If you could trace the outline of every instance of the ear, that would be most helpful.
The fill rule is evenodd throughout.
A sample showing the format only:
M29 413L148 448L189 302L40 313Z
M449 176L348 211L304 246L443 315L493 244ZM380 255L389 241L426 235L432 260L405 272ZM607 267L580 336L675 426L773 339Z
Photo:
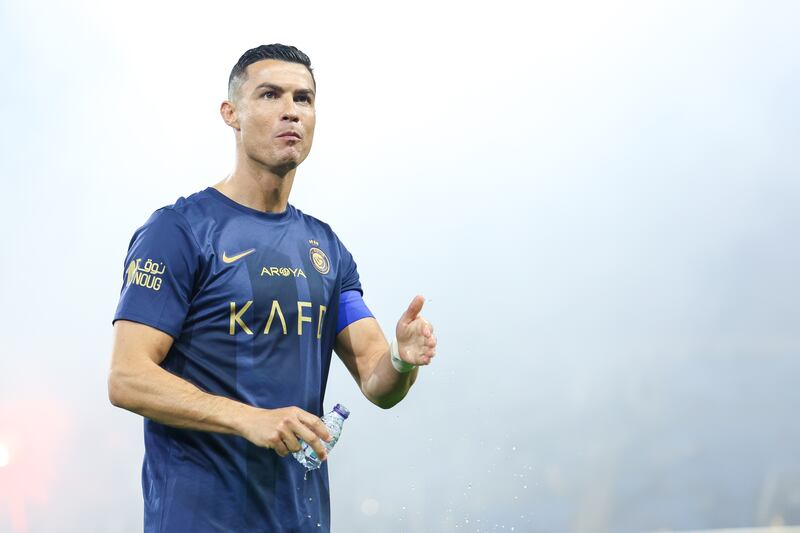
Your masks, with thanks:
M225 123L229 126L238 131L240 129L238 121L238 117L236 108L235 104L225 99L222 103L220 107L220 113Z

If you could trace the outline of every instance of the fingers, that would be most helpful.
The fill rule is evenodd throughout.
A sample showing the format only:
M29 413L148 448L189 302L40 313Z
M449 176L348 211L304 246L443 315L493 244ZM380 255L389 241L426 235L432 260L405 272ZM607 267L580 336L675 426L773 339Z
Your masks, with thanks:
M436 353L437 340L435 336L432 331L432 325L431 328L431 333L426 339L424 343L424 351L421 359L425 365L430 364L431 360L435 357Z
M437 343L437 339L433 331L433 325L424 318L420 317L421 324L420 329L421 334L423 338L422 338L421 342L423 349L427 349L423 353L427 352L431 349L435 349Z
M417 365L428 365L435 356L436 354L437 340L435 335L431 334L429 337L419 338L410 346L406 349L413 360L412 362Z
M413 321L417 316L422 309L425 299L422 295L416 295L406 310L401 317L401 321L407 323Z
M435 344L434 347L428 348L420 355L419 360L421 365L426 365L430 364L432 360L436 355Z
M295 451L291 449L293 446L282 439L281 439L272 447L279 456L284 457Z
M277 425L277 439L274 439L273 449L282 457L300 450L301 446L296 435L297 422L290 417L286 417Z
M427 348L434 349L437 345L437 340L436 335L432 334L426 338L424 342L424 346Z
M331 436L321 419L297 407L291 407L272 410L258 410L268 416L267 420L272 419L273 429L262 437L258 437L259 433L256 429L255 437L250 439L255 444L272 448L279 456L284 457L290 454L301 450L301 440L309 444L320 460L325 460L327 456L327 450L321 439L330 440ZM254 423L261 425L257 419Z
M298 424L297 433L304 441L310 445L320 459L325 460L327 456L327 449L322 440L328 441L332 438L322 420L312 415L308 415L300 419Z
M301 422L317 436L322 439L328 442L332 438L327 428L322 420L318 417L304 412L304 416L300 417Z
M433 336L433 325L429 321L422 317L419 317L420 322L421 326L420 325L420 330L423 336L429 338Z

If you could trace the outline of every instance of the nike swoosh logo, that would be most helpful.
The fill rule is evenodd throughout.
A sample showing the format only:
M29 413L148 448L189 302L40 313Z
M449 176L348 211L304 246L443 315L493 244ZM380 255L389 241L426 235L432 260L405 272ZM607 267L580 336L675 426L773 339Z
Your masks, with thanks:
M250 249L235 255L231 256L227 256L226 252L223 252L222 259L224 263L229 264L234 262L256 251L254 247Z

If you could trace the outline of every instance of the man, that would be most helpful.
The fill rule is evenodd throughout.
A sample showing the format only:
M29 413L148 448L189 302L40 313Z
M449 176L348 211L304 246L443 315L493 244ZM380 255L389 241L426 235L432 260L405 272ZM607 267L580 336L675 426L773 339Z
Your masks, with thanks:
M399 320L391 347L364 302L355 260L328 225L287 203L296 172L310 151L314 131L316 86L308 57L295 47L273 44L246 51L230 74L228 99L221 104L221 116L236 138L236 160L232 174L217 184L156 211L134 235L127 254L120 301L114 318L115 336L109 382L109 398L113 404L144 416L145 452L142 477L146 532L202 533L207 532L328 531L330 522L327 465L308 473L289 454L300 449L300 439L310 444L320 458L327 458L323 441L331 438L320 418L332 349L336 351L369 401L386 409L403 399L418 374L417 366L430 364L437 344L431 325L419 315L425 299L417 295Z

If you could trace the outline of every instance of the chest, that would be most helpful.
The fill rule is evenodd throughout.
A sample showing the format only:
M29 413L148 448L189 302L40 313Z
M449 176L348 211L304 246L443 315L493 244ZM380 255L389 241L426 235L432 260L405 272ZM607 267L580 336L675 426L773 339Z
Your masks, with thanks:
M229 228L217 233L210 242L193 304L197 311L210 310L209 320L221 322L229 335L289 335L320 337L329 312L338 298L340 283L340 259L336 242L308 230L292 228L255 232L244 232Z

